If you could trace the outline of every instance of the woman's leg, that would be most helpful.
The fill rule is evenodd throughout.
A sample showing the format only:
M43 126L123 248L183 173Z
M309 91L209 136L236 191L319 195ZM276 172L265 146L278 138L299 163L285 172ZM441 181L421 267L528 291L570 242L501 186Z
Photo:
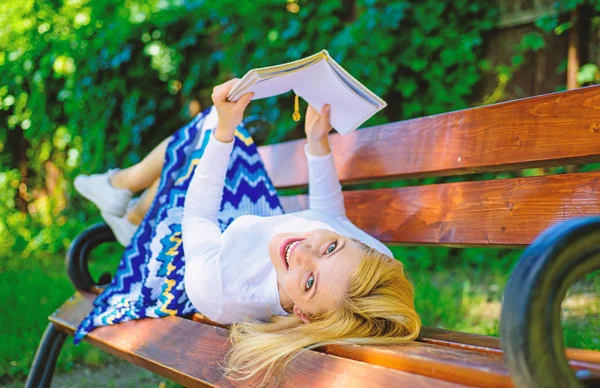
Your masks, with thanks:
M140 162L132 166L116 172L111 176L110 181L111 185L116 188L128 189L133 193L141 191L151 186L160 176L164 164L165 152L170 138L166 138L156 147ZM152 199L156 191L156 187L152 195Z
M156 194L160 181L160 177L155 179L152 183L143 193L138 201L133 208L128 211L126 215L127 220L131 223L135 225L140 225L149 209Z

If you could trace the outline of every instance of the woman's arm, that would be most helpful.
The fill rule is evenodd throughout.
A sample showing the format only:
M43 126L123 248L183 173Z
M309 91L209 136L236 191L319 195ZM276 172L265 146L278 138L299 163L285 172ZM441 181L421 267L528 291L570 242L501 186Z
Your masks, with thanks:
M332 153L329 145L328 134L332 128L329 121L330 113L328 104L324 106L320 116L316 110L309 105L306 115L305 130L307 137L307 143L305 146L305 152L308 164L309 180L309 208L322 211L335 217L347 219L342 192L341 185L338 178Z
M183 242L186 257L193 257L202 255L208 249L219 248L221 235L218 220L218 213L222 199L224 183L230 155L233 148L234 141L226 142L219 141L216 136L217 132L209 134L210 138L196 167L188 188L185 199L182 224Z
M202 156L195 170L186 194L182 226L182 231L184 235L184 249L187 256L194 256L209 248L220 244L220 230L217 217L222 199L224 183L230 156L232 150L235 130L242 120L245 109L253 97L252 93L247 94L235 103L226 101L227 94L240 79L234 78L223 84L216 86L213 90L212 99L218 115L218 123L214 133L209 134L210 138Z
M207 265L215 267L215 262L210 260L218 260L221 249L221 234L218 222L218 214L222 199L224 183L230 156L234 144L233 140L236 127L240 124L243 117L244 110L251 100L253 94L247 94L235 103L226 101L226 96L238 80L234 79L214 88L212 98L218 114L218 124L214 132L209 134L210 138L196 167L185 197L182 224L182 235L186 264L184 279L186 291L192 303L198 308L199 303L204 303L203 299L205 292L206 282L202 282L202 276L207 276L206 271ZM218 310L218 305L206 309L213 311ZM209 276L219 276L219 273L213 273Z

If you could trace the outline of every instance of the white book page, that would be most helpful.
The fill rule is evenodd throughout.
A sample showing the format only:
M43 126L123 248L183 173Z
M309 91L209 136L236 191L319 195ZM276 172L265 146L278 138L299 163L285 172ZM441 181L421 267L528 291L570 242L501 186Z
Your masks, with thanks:
M269 97L285 93L292 90L293 86L302 82L306 78L307 73L311 71L312 67L308 67L284 75L280 75L264 80L257 80L257 82L247 88L240 93L236 93L233 97L231 101L236 101L244 95L251 92L255 93L253 100Z
M370 96L373 101L372 102L377 105L383 105L383 107L387 106L387 103L360 82L349 73L331 57L328 62L331 64L334 71L337 70L337 73L349 83L353 84L357 88L361 89L364 93Z
M342 73L337 70L337 69L332 62L330 68L336 75L341 82L345 83L345 85L354 91L357 95L361 96L364 100L369 102L375 107L379 107L380 103L372 98L370 94L366 93L364 89L360 88L360 85L354 83L349 79Z
M330 66L326 61L321 61L310 68L310 73L302 75L302 81L295 84L293 89L295 93L305 100L318 111L320 112L324 104L330 104L331 108L331 125L341 134L347 134L354 130L367 119L381 109L372 105L364 100L337 78Z

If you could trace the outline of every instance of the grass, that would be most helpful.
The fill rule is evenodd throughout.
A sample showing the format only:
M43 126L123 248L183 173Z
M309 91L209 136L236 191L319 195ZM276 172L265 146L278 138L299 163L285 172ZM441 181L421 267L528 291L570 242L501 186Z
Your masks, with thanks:
M4 314L0 315L0 328L3 334L3 339L0 343L0 384L15 379L23 379L27 374L40 339L48 323L47 317L75 292L74 288L67 277L63 258L42 254L34 259L22 259L18 256L0 258L0 299L4 304ZM72 337L68 337L61 351L57 364L57 371L70 371L76 363L83 363L91 367L104 365L108 358L106 353L84 342L76 347L72 342ZM114 246L94 252L95 259L90 266L94 274L116 269L119 258ZM97 259L103 256L103 260Z
M416 289L416 305L425 325L488 335L498 335L501 296L512 266L519 257L520 252L507 254L491 249L467 249L459 251L448 248L402 247L392 247L394 254L404 262ZM66 275L63 258L41 254L37 258L24 260L17 255L0 259L0 299L4 304L4 314L0 315L0 327L4 337L0 344L0 384L18 380L23 381L28 371L40 338L47 324L47 317L69 297L73 294L74 290ZM566 344L571 347L600 350L600 278L598 271L572 288L564 310L563 324ZM58 371L69 371L77 364L84 364L92 367L104 365L110 358L107 354L84 342L75 347L70 336L61 351L57 367ZM113 272L117 266L121 249L114 244L96 250L90 265L93 274L99 274L105 271ZM460 255L449 260L447 255Z
M471 266L462 261L454 266L450 260L438 270L423 269L417 259L408 257L403 262L415 286L415 304L425 326L437 327L483 335L498 336L502 296L513 266L518 260L521 250L515 251L499 260L478 261L473 258L480 255L498 256L498 249L481 249L469 248L461 251L461 256L470 255ZM567 347L595 350L600 350L600 271L595 271L579 281L569 289L562 308L562 322L564 341ZM395 257L400 258L399 249L404 253L410 248L393 248ZM445 248L428 248L424 250L435 251Z

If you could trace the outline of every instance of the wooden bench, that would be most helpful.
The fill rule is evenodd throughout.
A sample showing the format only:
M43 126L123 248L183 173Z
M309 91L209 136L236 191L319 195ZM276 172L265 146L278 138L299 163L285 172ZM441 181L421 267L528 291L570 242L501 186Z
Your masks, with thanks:
M289 387L318 385L348 387L447 387L470 386L493 387L547 387L596 386L600 383L600 352L563 348L559 317L560 303L569 284L583 274L600 267L600 217L600 177L600 171L497 180L459 182L409 187L344 191L348 215L355 224L386 243L470 247L528 247L507 286L501 319L501 341L497 338L425 327L418 341L405 345L383 346L329 346L302 354L285 369L282 382ZM344 185L390 179L441 176L575 164L600 161L600 86L596 86L373 127L343 137L332 134L332 146L340 179ZM211 324L198 314L190 319L175 317L134 321L94 330L85 341L185 386L233 386L232 382L223 377L218 367L228 347L226 329ZM61 344L91 309L93 298L102 289L94 283L87 268L88 252L101 243L115 240L106 224L91 226L74 240L67 256L67 271L78 291L49 317L50 322L37 351L26 386L49 386ZM308 183L302 139L259 148L274 184L279 188L303 187ZM287 212L307 208L306 194L282 198ZM99 283L109 282L105 275Z

